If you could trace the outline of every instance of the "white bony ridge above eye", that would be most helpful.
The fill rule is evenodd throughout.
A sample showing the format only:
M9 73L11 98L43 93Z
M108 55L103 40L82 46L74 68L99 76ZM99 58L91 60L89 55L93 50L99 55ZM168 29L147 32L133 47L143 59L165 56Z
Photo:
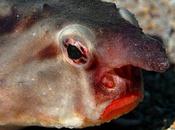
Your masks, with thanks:
M133 14L128 10L124 8L119 8L119 12L122 17L123 18L129 22L133 25L137 27L139 27L138 21L137 20L134 15L135 14Z

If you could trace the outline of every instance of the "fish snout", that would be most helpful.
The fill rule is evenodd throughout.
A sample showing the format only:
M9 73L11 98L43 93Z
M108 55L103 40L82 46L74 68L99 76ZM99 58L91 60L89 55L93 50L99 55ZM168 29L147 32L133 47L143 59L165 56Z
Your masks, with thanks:
M101 62L107 66L109 66L113 68L120 67L128 65L130 65L143 69L150 71L162 72L166 71L169 67L169 61L167 57L165 48L162 41L150 36L145 34L140 30L136 28L132 29L128 28L128 30L117 32L109 31L107 36L105 40L103 38L101 46L99 50L100 59L104 59Z

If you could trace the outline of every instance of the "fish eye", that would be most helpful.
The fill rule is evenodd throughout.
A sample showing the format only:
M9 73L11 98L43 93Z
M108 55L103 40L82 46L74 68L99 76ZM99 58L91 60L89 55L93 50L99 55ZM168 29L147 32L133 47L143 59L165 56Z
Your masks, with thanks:
M63 47L63 52L66 53L66 57L70 59L68 60L71 60L71 62L78 65L85 64L88 62L88 58L90 58L89 56L89 52L87 48L87 47L84 46L83 43L75 38L72 38L70 35L68 38L64 39L62 43L64 48Z
M127 21L133 25L137 27L139 27L139 24L134 14L133 14L128 10L123 8L119 8L119 12L122 17L123 18Z
M63 53L63 55L67 62L76 67L88 67L90 64L93 58L93 56L92 56L95 40L94 35L91 30L84 26L76 24L72 24L74 25L69 25L63 28L58 34L58 41L61 47L61 49Z
M67 49L68 57L75 60L80 59L82 56L82 54L80 50L74 45L70 45L72 44L68 45Z

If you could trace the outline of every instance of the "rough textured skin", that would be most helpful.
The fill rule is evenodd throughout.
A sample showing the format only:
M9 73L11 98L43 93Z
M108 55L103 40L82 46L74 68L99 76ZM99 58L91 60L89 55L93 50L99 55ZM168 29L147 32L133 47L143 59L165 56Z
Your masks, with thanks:
M168 68L168 63L164 48L159 41L144 34L140 28L132 24L121 16L118 9L114 4L102 2L98 0L55 0L51 1L43 0L33 0L29 1L23 0L18 0L10 1L1 0L0 5L9 11L4 12L0 9L0 103L0 124L3 125L13 124L18 125L32 125L53 126L58 128L63 127L69 127L69 128L90 126L109 121L122 115L133 109L139 102L142 98L141 77L140 68L152 71L163 72ZM67 49L70 44L80 48L82 56L80 59L72 59L68 57Z

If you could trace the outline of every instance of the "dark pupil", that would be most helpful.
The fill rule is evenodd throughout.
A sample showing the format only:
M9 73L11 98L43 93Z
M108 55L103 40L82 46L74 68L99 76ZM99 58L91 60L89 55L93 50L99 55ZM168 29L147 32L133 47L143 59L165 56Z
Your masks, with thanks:
M78 48L76 46L72 45L68 45L67 49L68 57L75 60L81 58L82 54Z

